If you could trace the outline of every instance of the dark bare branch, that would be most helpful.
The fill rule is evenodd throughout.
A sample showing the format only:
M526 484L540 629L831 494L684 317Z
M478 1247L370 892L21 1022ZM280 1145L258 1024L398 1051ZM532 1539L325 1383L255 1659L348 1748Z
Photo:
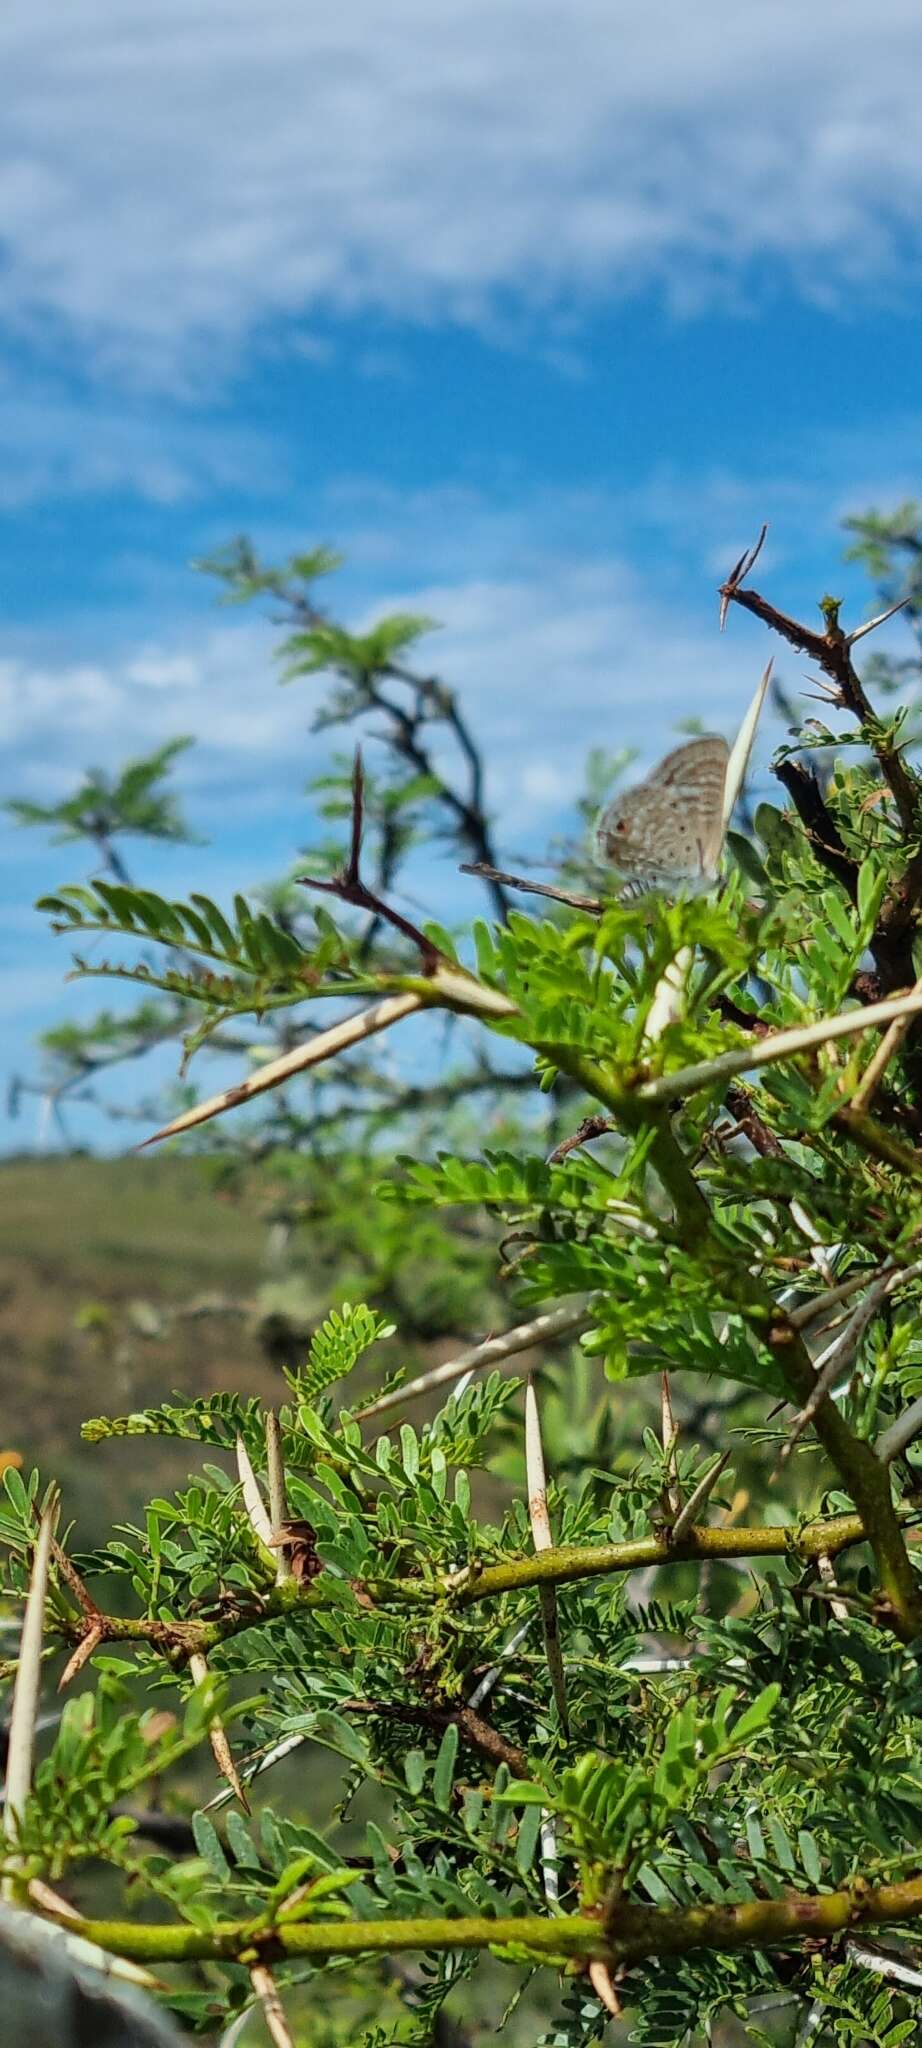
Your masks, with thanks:
M327 878L307 876L296 877L298 884L332 895L344 903L366 910L401 933L419 951L424 972L430 973L445 956L422 931L389 905L385 900L363 882L360 872L360 862L364 808L364 780L360 750L356 749L352 785L352 813L348 864L339 873Z

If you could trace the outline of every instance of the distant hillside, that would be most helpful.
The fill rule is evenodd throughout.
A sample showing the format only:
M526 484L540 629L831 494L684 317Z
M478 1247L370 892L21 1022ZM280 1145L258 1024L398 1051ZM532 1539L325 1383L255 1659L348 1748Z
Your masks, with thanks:
M217 1196L194 1161L151 1156L112 1160L78 1157L19 1158L0 1163L0 1449L14 1449L65 1484L65 1512L79 1515L82 1534L99 1535L113 1512L120 1518L154 1488L176 1485L195 1458L194 1447L144 1440L81 1448L79 1424L94 1413L118 1413L161 1400L175 1387L199 1395L221 1386L278 1398L282 1378L264 1356L248 1315L186 1313L216 1296L247 1307L264 1277L266 1231L256 1203Z

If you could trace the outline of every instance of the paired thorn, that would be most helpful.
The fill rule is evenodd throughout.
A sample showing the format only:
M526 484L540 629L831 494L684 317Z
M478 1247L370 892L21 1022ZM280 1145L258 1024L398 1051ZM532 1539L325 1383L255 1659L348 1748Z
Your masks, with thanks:
M291 2033L273 1974L267 1966L261 1964L252 1966L249 1973L252 1986L261 2007L267 2030L275 2048L295 2048L294 2037Z
M182 1113L138 1145L138 1151L170 1137L174 1137L287 1082L297 1074L320 1064L368 1038L423 1007L423 997L413 991L395 996L387 996L364 1010L352 1015L259 1069L244 1081Z
M829 1600L830 1610L837 1619L844 1621L849 1620L849 1610L846 1602L838 1596L838 1586L832 1561L826 1552L819 1552L817 1560L819 1575L830 1596Z
M273 1531L272 1522L264 1504L255 1473L242 1437L238 1434L235 1447L238 1475L240 1480L244 1506L252 1530L261 1548L268 1552L272 1542Z
M525 1390L525 1453L529 1519L536 1553L554 1548L548 1508L546 1473L538 1407L533 1378L529 1374ZM539 1586L539 1600L546 1657L553 1693L562 1730L565 1736L570 1734L565 1672L560 1642L556 1590L553 1585ZM543 1809L541 1819L540 1846L543 1885L548 1905L556 1905L559 1899L559 1848L555 1815Z
M883 1302L907 1277L913 1269L894 1270L886 1267L870 1284L865 1295L848 1319L845 1326L814 1362L815 1381L808 1398L793 1419L790 1431L779 1457L777 1470L788 1461L799 1439L842 1374L851 1370L866 1330Z
M751 571L760 554L768 532L768 525L766 521L762 526L756 543L741 555L720 590L719 630L723 632L730 603L739 588Z
M904 1016L893 1020L868 1065L850 1105L853 1112L866 1113L888 1065L897 1052L910 1026L910 1016ZM922 979L918 979L914 986L914 993L922 991Z
M874 1446L875 1453L882 1463L887 1464L907 1449L909 1444L922 1432L922 1396L914 1400L877 1440Z
M587 1975L598 2002L614 2017L623 2017L623 2006L616 1989L608 1965L599 1958L588 1962Z
M58 1691L62 1692L68 1687L91 1658L104 1639L104 1630L101 1623L91 1624L72 1654L61 1674L58 1684Z

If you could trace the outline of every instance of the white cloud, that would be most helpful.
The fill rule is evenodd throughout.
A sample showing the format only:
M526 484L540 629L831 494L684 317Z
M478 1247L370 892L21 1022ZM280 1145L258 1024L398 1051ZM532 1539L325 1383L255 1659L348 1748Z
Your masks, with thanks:
M680 306L747 289L747 267L757 258L780 259L813 297L918 272L922 203L922 129L917 118L922 22L916 0L779 0L757 9L704 0L694 11L668 0L618 10L607 0L518 0L348 0L337 8L239 0L143 0L122 9L100 0L9 0L0 17L5 139L0 167L6 321L23 334L77 333L96 357L129 377L194 368L213 379L241 338L275 316L377 309L399 317L502 323L512 303L542 309L549 346L557 310L569 350L574 305L589 295L661 286Z
M759 567L763 582L782 607L805 617L830 580L845 599L848 618L865 616L869 592L861 571L838 569L841 541L827 507L841 500L843 476L884 477L891 451L813 437L811 474L801 483L786 476L786 450L778 449L779 472L740 480L722 469L698 476L660 471L616 494L546 491L504 505L459 485L412 493L355 478L323 496L324 525L341 539L348 568L321 592L333 614L360 631L387 610L423 612L440 625L418 648L416 660L455 687L488 763L487 791L507 847L525 833L539 844L573 808L589 748L633 748L650 765L690 716L731 735L769 648L763 628L736 615L724 637L717 633L716 584L767 513L776 519ZM308 837L303 791L308 778L353 741L351 730L311 733L311 720L328 686L322 677L280 687L272 650L279 629L251 611L184 616L174 588L168 601L144 609L175 622L139 640L123 620L100 618L100 655L75 660L61 636L36 627L9 639L0 667L0 740L6 763L3 792L47 800L63 795L88 763L115 766L181 732L197 738L174 770L192 824L219 841L228 832L272 835L272 849ZM305 536L282 530L264 537L267 558L278 559ZM778 671L796 693L803 685L803 662L782 648ZM895 446L913 451L920 442L919 422L897 422ZM649 566L643 574L630 562L640 537ZM893 622L892 645L902 645L906 629ZM444 738L434 726L428 736L437 751Z
M306 712L278 687L272 668L268 633L253 619L206 629L196 626L181 640L179 627L169 641L151 642L90 664L27 651L0 662L0 737L8 762L16 754L22 765L22 785L26 795L39 796L72 786L75 774L90 761L110 768L182 731L194 734L201 742L183 779L193 785L225 776L230 761L242 775L244 763L264 775L266 762L291 749L306 724Z
M455 686L488 763L488 801L498 809L504 839L526 829L540 833L577 798L588 748L637 746L648 759L664 749L677 720L696 714L731 729L750 689L752 659L717 638L713 623L672 616L621 562L555 554L521 537L519 565L504 574L471 573L389 590L367 606L368 618L385 609L420 609L441 622L441 630L422 645L421 660ZM19 762L19 792L46 800L73 786L75 773L89 761L111 767L181 731L199 741L175 771L192 819L213 834L288 809L294 831L304 832L302 786L334 748L352 745L348 732L310 734L310 720L325 686L318 678L279 688L273 666L271 630L252 617L223 623L80 665L26 651L0 664L0 736L9 766ZM428 735L440 761L449 758L438 726ZM495 552L481 534L484 555Z

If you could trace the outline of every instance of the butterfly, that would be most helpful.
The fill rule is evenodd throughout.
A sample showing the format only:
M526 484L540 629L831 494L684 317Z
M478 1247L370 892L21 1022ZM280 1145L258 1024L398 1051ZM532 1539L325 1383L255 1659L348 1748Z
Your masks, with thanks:
M705 887L716 879L724 831L723 805L729 750L722 736L709 735L694 739L669 753L643 782L617 796L602 812L596 826L596 849L599 860L617 867L635 888L655 890Z

